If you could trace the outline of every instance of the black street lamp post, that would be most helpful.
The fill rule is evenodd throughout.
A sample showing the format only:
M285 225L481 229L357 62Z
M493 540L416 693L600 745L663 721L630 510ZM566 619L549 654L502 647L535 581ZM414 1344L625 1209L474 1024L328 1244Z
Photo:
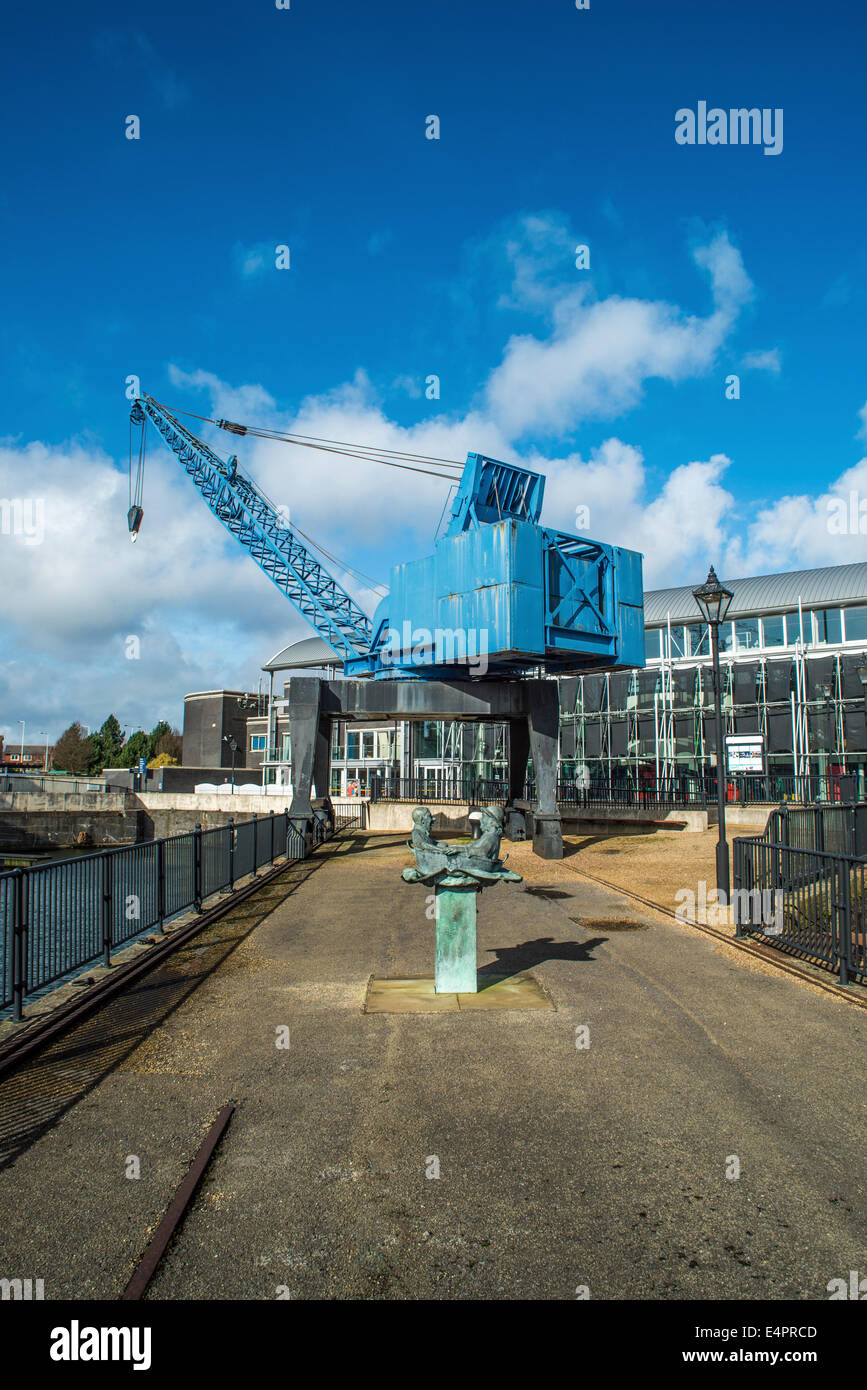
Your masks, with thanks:
M238 744L234 737L230 735L224 735L222 740L229 745L232 756L231 783L233 793L234 792L235 778L235 760L238 749Z
M701 613L709 627L713 669L717 762L718 840L716 851L717 890L725 894L725 904L730 901L730 880L729 857L725 826L726 764L723 728L721 679L719 656L719 625L724 620L733 597L733 593L722 586L711 565L706 583L692 593Z

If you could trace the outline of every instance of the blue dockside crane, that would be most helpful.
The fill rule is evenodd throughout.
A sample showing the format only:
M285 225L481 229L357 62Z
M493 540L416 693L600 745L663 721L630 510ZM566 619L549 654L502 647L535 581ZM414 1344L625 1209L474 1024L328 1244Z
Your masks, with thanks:
M134 401L130 418L143 432L127 525L134 540L142 523L141 487L146 423L152 422L184 468L208 506L343 662L345 676L435 680L512 677L644 666L642 558L639 553L539 525L545 481L541 474L470 452L451 506L448 524L430 556L393 567L390 590L371 620L240 467L236 455L224 460L151 396L143 395ZM213 422L234 435L259 432L252 428L224 420Z

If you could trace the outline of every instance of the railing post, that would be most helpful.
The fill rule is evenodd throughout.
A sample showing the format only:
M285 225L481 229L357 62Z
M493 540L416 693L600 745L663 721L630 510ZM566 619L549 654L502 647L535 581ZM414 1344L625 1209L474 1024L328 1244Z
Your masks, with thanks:
M274 818L274 812L272 808L269 813L270 821L270 862L273 866L274 860L275 825Z
M166 895L165 890L165 843L162 837L156 839L157 857L157 909L159 930L164 933Z
M18 868L15 872L15 900L13 930L13 996L15 1021L21 1021L23 1017L23 1002L26 991L26 939L27 925L26 921L27 885L27 870Z
M194 905L197 912L202 910L201 904L202 870L201 858L202 832L201 823L196 823L194 831Z
M253 829L252 836L253 845L252 862L252 878L258 877L258 827L257 825L258 817L255 811L252 816Z
M743 936L741 916L741 907L743 896L740 891L747 876L745 872L746 847L741 838L735 838L733 842L733 879L734 891L733 896L736 937Z
M114 856L109 852L104 852L102 856L101 873L102 901L102 929L103 951L103 965L108 969L111 965L111 920L112 898L112 861Z
M842 987L850 983L850 969L853 965L852 956L852 911L850 875L850 860L839 858L836 862L836 886L837 890L835 906L839 960L839 980Z
M229 837L229 848L228 871L229 875L228 890L230 893L234 892L235 870L235 845L236 837L234 816L230 816L228 821Z

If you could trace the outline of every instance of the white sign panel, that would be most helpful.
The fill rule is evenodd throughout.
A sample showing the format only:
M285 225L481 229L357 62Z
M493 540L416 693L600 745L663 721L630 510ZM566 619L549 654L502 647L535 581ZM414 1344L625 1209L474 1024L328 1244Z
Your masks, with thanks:
M730 773L764 773L764 746L762 734L726 736L727 765Z

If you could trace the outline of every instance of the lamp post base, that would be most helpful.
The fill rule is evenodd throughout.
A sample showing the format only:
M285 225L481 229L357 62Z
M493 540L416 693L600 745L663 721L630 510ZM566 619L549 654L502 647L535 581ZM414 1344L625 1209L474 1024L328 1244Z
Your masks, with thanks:
M725 894L725 901L728 906L731 897L730 884L729 849L726 839L720 839L716 847L716 868L717 890Z

